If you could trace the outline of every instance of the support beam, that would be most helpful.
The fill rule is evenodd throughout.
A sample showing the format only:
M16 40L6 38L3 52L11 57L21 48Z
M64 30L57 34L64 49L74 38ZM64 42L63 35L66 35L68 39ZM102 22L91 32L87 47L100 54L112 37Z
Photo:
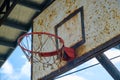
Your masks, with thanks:
M26 32L29 30L30 26L30 24L26 24L18 21L17 20L9 19L9 18L2 24L7 26L10 27L21 30L21 31Z
M3 4L0 6L0 14L5 14L9 10L10 7L10 0L4 0ZM5 10L4 10L5 9ZM5 11L5 12L4 12Z
M22 5L23 6L28 7L35 10L40 11L40 4L36 3L31 0L21 0L18 4ZM12 0L12 1L13 1L14 0Z
M5 62L0 62L0 69L4 63Z
M114 79L115 80L120 80L120 72L119 71L114 65L104 54L99 54L101 55L96 56L96 58L101 64L108 72Z
M4 62L6 59L0 55L0 62Z
M0 54L0 69L1 67L4 63L5 63L6 59L4 55Z
M14 49L9 49L6 53L2 54L4 53L1 54L0 52L0 60L2 60L6 61L8 57L12 54L13 50Z
M0 38L0 45L6 46L12 48L10 49L14 49L16 47L16 43L11 42L6 40L2 40L2 38Z
M3 25L7 25L7 26L21 30L24 32L27 32L31 26L31 22L32 23L34 18L40 14L40 12L36 12L31 19L28 24L26 24L21 22L15 21L17 20L10 19L8 18L3 24ZM43 11L46 7L47 6L53 1L55 0L45 0L42 4L37 4L34 2L27 0L21 0L21 2L20 0L18 4L23 4L25 6L27 3L30 7L31 6L35 7L33 6L37 5L37 7L38 7L40 11ZM29 3L30 3L30 4L29 5ZM39 8L38 6L39 5Z
M48 4L51 0L45 0L42 2L41 3L41 4L33 1L31 0L21 0L18 4L25 6L38 11L42 11L41 10L44 6L44 5ZM14 0L12 0L12 1L13 1Z
M6 61L4 60L0 59L0 63Z
M9 9L6 10L4 15L3 15L1 19L0 17L0 25L5 21L10 13L16 5L20 0L14 0L12 4L10 5ZM3 7L2 7L0 12L2 12L6 6L8 6L8 4L6 4L6 1L8 0L5 0L3 3ZM5 5L4 6L4 4L5 4Z

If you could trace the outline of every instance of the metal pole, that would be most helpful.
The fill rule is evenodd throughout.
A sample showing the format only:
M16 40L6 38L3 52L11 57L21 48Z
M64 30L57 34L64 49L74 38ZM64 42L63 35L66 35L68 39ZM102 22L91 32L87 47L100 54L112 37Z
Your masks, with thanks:
M96 58L100 63L108 72L114 79L115 80L120 80L120 72L119 71L114 65L105 55L106 54L99 54L101 55L96 56Z

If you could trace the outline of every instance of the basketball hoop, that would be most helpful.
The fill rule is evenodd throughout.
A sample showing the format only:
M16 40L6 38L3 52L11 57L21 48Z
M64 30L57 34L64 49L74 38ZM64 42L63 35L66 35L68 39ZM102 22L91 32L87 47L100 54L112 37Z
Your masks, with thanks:
M33 56L33 62L40 62L44 64L48 64L50 65L54 63L55 63L55 62L57 59L62 60L60 59L64 60L68 60L67 61L71 59L72 57L72 60L75 56L74 57L74 50L72 48L68 48L64 47L64 43L63 39L56 35L50 33L44 32L33 32L31 33L27 33L23 35L18 38L18 44L22 50L29 61L30 61L32 56ZM52 60L55 60L52 62L50 62L50 59L53 58ZM67 57L64 57L64 53L66 53ZM73 55L69 55L70 52L70 54L72 53ZM53 56L57 56L57 58L55 57ZM33 44L36 43L36 45ZM69 57L70 59L67 58ZM48 58L49 56L49 60Z

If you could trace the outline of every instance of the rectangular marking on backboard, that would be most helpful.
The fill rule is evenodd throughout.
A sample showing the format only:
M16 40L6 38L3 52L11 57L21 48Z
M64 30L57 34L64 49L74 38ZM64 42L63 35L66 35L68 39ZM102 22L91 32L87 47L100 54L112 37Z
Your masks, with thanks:
M59 23L55 26L55 34L58 36L62 37L65 42L65 46L74 48L75 49L81 45L85 43L85 36L84 21L84 15L83 6L81 7L80 8L76 10L65 18ZM73 44L70 44L71 43Z

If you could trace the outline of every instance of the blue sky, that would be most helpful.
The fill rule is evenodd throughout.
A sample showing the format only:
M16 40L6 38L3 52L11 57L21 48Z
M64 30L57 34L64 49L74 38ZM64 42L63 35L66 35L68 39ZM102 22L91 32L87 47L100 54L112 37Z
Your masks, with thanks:
M0 80L30 80L30 64L19 47L18 47L14 50L13 54L12 54L1 68L0 71ZM91 68L75 73L71 75L69 75L55 80L113 80L112 78L105 70L101 65L96 65L98 66L95 66ZM78 67L75 68L68 72L67 73L78 70L79 69L86 67L90 65L98 63L98 61L94 58L83 64ZM120 55L120 50L113 48L109 50L104 53L110 58L114 57L118 55ZM113 60L112 61L120 71L120 58L117 58Z
M59 79L55 79L58 80L114 80L106 71L100 64L98 65L93 67L79 72L75 73L71 75L66 76ZM77 67L71 71L70 71L67 73L81 69L90 65L92 65L98 63L98 61L94 58L92 59L91 60L86 62L86 63L83 64L78 67ZM120 50L113 48L109 50L104 53L106 54L108 58L112 58L116 56L120 55ZM119 70L120 72L120 57L118 58L117 58L113 60L112 61Z
M21 47L17 47L14 51L13 53L8 59L2 67L0 71L0 75L3 75L1 76L0 76L0 80L30 80L30 64L27 60L20 48Z

